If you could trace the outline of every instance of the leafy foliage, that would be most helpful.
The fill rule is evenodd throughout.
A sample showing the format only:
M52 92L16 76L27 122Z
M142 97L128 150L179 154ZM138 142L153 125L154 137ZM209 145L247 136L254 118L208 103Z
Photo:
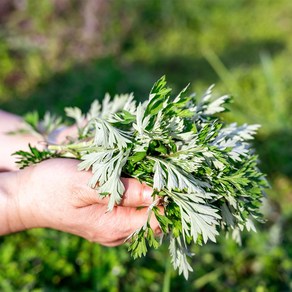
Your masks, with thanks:
M19 168L22 169L29 166L40 162L50 158L57 157L59 157L58 156L50 151L45 150L41 151L35 147L34 147L29 144L29 150L31 151L26 151L20 150L12 154L18 156L19 160L15 162L19 165Z
M174 99L171 95L171 89L167 87L165 76L154 84L147 101L136 106L131 95L116 96L111 102L109 97L105 98L102 105L95 101L87 114L83 114L79 108L67 108L66 112L69 117L74 119L79 130L78 137L71 137L65 145L49 145L44 155L40 152L40 158L50 156L66 157L68 154L81 160L79 170L92 171L92 177L88 184L99 191L100 196L110 196L108 210L112 210L115 204L119 204L125 189L120 179L122 173L139 179L153 187L154 204L149 207L149 214L147 222L131 236L129 250L135 259L147 253L147 245L157 248L159 245L149 224L150 216L154 212L164 234L170 241L169 249L174 267L187 278L192 268L186 258L192 254L187 250L191 243L203 245L209 241L216 242L216 237L221 230L230 233L234 239L240 242L240 232L245 228L249 230L254 228L252 220L261 220L260 209L263 189L268 185L262 173L257 169L257 157L252 150L249 143L259 126L255 125L250 126L246 125L226 124L217 115L225 110L225 104L229 99L228 95L213 99L211 86L201 98L187 94L187 86ZM27 153L17 152L24 155L23 166L29 165L29 162L38 162L37 155L36 150L31 148L32 158ZM163 216L156 209L157 204L163 204L165 211Z

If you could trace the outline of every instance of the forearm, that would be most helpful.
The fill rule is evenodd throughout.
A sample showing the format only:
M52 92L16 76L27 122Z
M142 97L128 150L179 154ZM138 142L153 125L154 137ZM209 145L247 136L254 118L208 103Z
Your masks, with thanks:
M24 150L28 149L28 144L37 145L38 143L38 139L32 135L23 135L25 134L14 135L8 134L8 132L15 131L23 128L23 122L21 118L17 116L0 110L0 171L6 171L17 170L17 166L15 163L16 157L11 155L18 150Z
M26 228L23 224L19 215L19 211L16 197L18 190L19 183L18 180L18 172L4 172L0 174L0 235L3 235L23 230Z

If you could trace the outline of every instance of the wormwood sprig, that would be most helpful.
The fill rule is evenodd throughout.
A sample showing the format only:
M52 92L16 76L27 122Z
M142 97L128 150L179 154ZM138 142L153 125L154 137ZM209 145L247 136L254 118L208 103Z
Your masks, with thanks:
M109 197L108 212L121 201L124 191L124 187L120 178L123 174L133 177L145 182L153 188L154 204L150 205L148 219L142 227L130 236L129 250L134 258L145 255L149 247L158 248L163 238L169 240L169 250L174 268L188 278L189 272L193 270L186 257L193 256L189 250L192 243L202 245L210 241L216 242L216 236L221 232L230 233L234 239L240 242L240 233L243 229L254 230L253 220L261 220L259 209L264 190L267 186L267 182L257 166L257 157L250 145L250 142L260 125L249 125L225 124L220 118L220 113L225 111L225 105L229 100L228 95L213 99L211 86L202 97L187 94L187 86L175 97L171 97L171 89L167 87L164 76L154 84L147 101L136 105L132 94L115 96L112 101L107 94L101 105L97 100L92 104L87 114L83 114L79 108L65 108L67 117L73 118L78 129L78 137L71 137L63 145L51 144L42 152L30 147L31 153L19 151L20 161L22 167L53 157L74 157L80 160L79 170L93 172L88 185L98 190L97 195ZM160 241L156 239L149 223L151 214L155 215L160 225L163 235ZM159 211L158 204L165 208L162 215ZM55 125L59 123L60 119L54 117Z

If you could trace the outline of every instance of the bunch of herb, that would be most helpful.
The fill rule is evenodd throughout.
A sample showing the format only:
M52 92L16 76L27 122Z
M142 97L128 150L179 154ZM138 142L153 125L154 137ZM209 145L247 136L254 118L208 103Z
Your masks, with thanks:
M77 107L65 109L67 117L73 118L78 129L78 137L72 137L64 144L49 144L43 152L31 147L31 153L22 151L16 152L20 157L19 163L23 167L51 157L72 157L80 160L79 170L93 172L88 185L98 190L97 196L109 196L108 212L120 203L124 192L124 187L120 179L122 175L130 176L144 182L153 188L153 203L149 208L148 219L142 227L129 236L129 250L134 258L140 257L146 254L148 247L158 248L164 238L169 240L169 249L173 266L187 278L192 268L187 260L187 256L192 256L189 249L192 243L202 245L209 240L215 242L219 232L226 232L240 243L240 233L243 229L254 230L253 220L262 220L259 210L264 188L268 186L264 176L257 167L257 156L252 149L250 142L260 125L241 125L224 123L218 114L226 110L225 105L229 100L228 96L212 98L212 86L200 98L187 93L187 86L175 97L171 97L171 89L167 87L165 78L161 77L154 85L146 101L137 105L132 94L118 95L111 99L107 94L102 103L94 101L86 115ZM159 241L148 223L152 213L156 216L163 234ZM45 122L46 129L54 130L60 126L60 119L47 114ZM29 116L28 122L34 131L38 131L37 116ZM164 214L159 213L158 205L164 206ZM50 135L45 131L45 138Z

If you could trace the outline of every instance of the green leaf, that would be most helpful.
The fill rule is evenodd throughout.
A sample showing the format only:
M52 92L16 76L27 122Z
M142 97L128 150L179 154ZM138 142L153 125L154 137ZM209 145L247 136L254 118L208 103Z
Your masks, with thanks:
M135 152L132 156L128 156L130 157L128 158L131 162L136 163L142 160L146 157L146 152Z
M156 207L154 207L153 210L157 220L158 221L161 228L164 233L168 233L170 228L173 223L172 222L169 218L164 215L162 215L159 213L159 209Z
M50 151L44 150L39 150L35 147L34 147L29 144L29 151L23 151L21 150L14 153L11 155L17 156L17 161L15 162L19 165L20 169L26 168L27 167L41 162L50 158L58 157L59 156L55 153Z
M147 233L146 238L148 241L148 243L150 247L154 247L156 249L160 246L159 242L155 239L155 236L153 231L150 226L149 228L148 226L146 233Z
M34 112L30 112L26 114L25 114L23 118L26 123L27 123L35 129L37 129L38 125L40 120L39 115L37 111L32 111Z

